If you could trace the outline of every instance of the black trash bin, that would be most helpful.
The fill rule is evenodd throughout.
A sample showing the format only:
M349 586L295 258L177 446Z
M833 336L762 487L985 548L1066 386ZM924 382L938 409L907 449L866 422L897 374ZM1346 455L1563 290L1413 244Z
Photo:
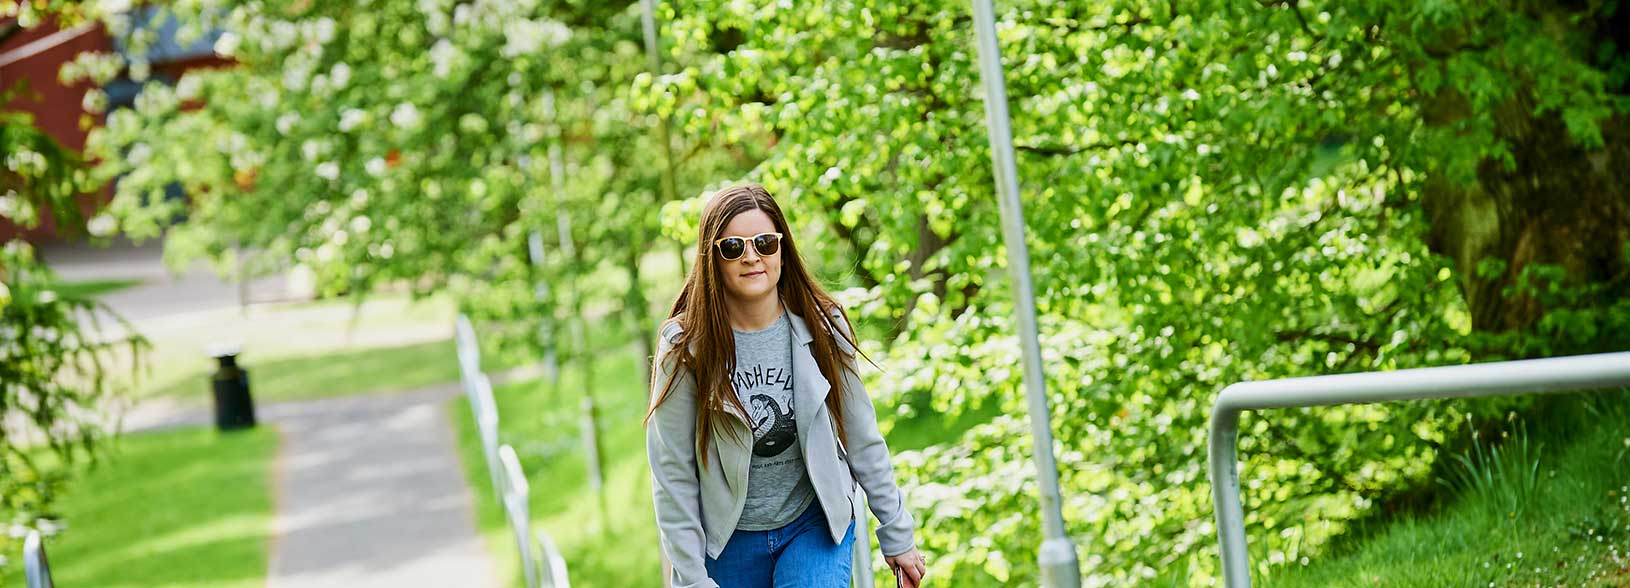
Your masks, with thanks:
M237 349L221 349L211 353L219 363L218 370L212 375L212 383L215 407L216 424L219 430L226 431L255 427L256 421L247 372L237 365L236 358L239 353Z

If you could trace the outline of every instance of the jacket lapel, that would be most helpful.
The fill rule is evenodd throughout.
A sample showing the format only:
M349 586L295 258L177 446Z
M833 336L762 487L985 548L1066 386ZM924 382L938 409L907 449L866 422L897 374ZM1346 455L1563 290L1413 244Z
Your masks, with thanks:
M810 346L812 335L805 321L799 315L788 312L795 340L793 345L792 362L794 385L794 409L799 440L804 443L809 437L809 432L819 408L823 405L830 388L829 382L821 373L819 367L812 354Z

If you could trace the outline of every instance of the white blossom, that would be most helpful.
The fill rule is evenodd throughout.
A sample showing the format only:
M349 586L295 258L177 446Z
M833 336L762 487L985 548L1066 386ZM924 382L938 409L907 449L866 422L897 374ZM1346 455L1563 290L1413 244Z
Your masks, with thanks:
M318 165L315 170L316 175L322 178L332 181L338 179L340 171L339 166L334 162L324 162Z
M285 66L282 78L282 84L285 89L297 92L305 89L309 80L309 71L307 67L296 63Z
M202 90L202 80L198 75L186 74L177 83L175 89L177 97L183 100L194 100L200 97Z
M315 40L320 44L326 44L332 41L336 33L336 23L332 18L325 16L318 19L315 23L313 32Z
M433 65L434 74L438 77L444 78L450 75L453 62L461 52L447 39L443 38L437 41L429 51L429 58Z
M221 34L214 43L213 49L216 54L221 57L228 58L234 57L241 44L241 37L230 31Z
M113 15L128 12L131 8L132 4L132 0L102 0L96 3L101 15Z
M365 170L371 175L376 177L383 176L387 170L387 164L382 158L376 157L369 160L365 163Z
M102 90L93 88L87 91L83 96L81 106L85 112L93 114L99 114L106 111L108 104L108 98L106 93Z
M340 89L346 87L350 81L351 73L351 68L344 62L338 62L331 68L330 75L330 82L335 89Z
M342 132L349 132L361 124L366 120L366 112L355 108L347 108L341 112L341 116L338 125L338 129Z
M390 119L392 123L401 128L410 129L417 126L420 122L422 117L416 106L411 103L406 102L397 106L390 115Z
M1182 93L1182 97L1187 100L1193 101L1200 99L1200 95L1195 89L1189 88Z
M131 80L137 82L144 82L151 76L151 66L149 62L144 59L132 59L128 66L128 75Z
M299 122L301 116L296 112L289 112L280 116L276 119L275 126L279 133L286 136L290 134L293 129L293 126Z
M144 164L152 155L152 149L146 142L138 142L131 145L126 156L127 162L133 167L138 167Z
M272 23L270 33L266 39L267 48L274 51L292 46L299 37L299 28L292 22L279 20Z
M93 217L87 221L86 229L92 236L101 237L111 236L117 228L117 222L112 215L105 212Z
M504 34L507 42L500 52L506 57L512 58L540 51L545 45L558 46L566 42L570 36L570 30L558 22L543 20L515 19L504 23Z

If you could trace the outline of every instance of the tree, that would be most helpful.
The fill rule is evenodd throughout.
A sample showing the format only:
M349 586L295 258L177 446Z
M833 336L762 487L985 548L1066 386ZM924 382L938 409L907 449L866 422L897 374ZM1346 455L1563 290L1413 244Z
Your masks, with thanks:
M0 515L10 524L36 528L55 515L51 507L72 468L95 457L103 433L94 417L103 397L115 390L107 378L117 358L138 362L146 344L139 336L114 337L100 327L103 321L121 321L98 302L60 291L54 274L34 257L31 245L14 237L0 244ZM77 198L88 188L84 160L38 128L29 114L0 106L0 154L5 154L0 173L0 219L23 228L35 226L47 213L54 218L59 234L83 233L88 229ZM0 4L0 18L16 17L20 26L32 27L49 20L68 27L95 16L75 4L31 3L19 7ZM0 90L0 105L12 104L15 97L28 97L26 79ZM89 220L89 230L103 237L112 219L97 217ZM0 548L10 540L0 536Z

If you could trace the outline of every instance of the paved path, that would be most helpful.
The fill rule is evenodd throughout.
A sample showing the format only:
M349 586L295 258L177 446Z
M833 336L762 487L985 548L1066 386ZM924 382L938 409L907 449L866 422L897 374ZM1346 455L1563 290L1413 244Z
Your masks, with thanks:
M241 303L240 297L246 294L250 303L308 299L309 293L304 292L283 273L252 279L246 288L218 275L204 260L196 261L179 273L173 272L163 262L162 244L156 239L137 245L121 239L117 239L104 246L81 243L58 243L42 245L37 250L38 255L65 281L120 279L141 280L138 285L98 297L118 314L128 320L135 321L181 313L190 313L206 310L237 308Z
M497 587L497 568L475 528L471 490L460 465L446 408L448 400L461 394L457 384L398 394L346 398L292 405L274 418L283 434L277 473L277 507L268 588L469 587Z
M472 495L459 460L446 406L462 393L457 383L413 391L257 406L258 420L282 432L275 478L276 509L268 588L379 588L416 587L497 588L498 569L475 527ZM325 340L353 345L399 344L446 338L450 320L419 321L380 330L378 342L355 332L356 315L346 308L302 307L270 316L239 312L239 287L217 277L200 263L175 276L163 267L157 243L138 246L118 242L109 248L64 245L42 248L42 256L66 280L126 278L141 279L143 284L104 296L103 300L153 341L201 357L202 342L187 338L190 332L260 333L268 320L282 323L261 342L243 334L246 349L264 350L279 343L299 345L309 352L322 349ZM213 424L210 408L195 397L184 403L172 398L150 399L134 406L109 406L124 432ZM250 303L261 303L303 298L283 275L256 280L249 289ZM343 313L351 319L324 321L326 314ZM348 323L344 329L320 330L316 326ZM325 337L331 331L345 337Z
M457 455L447 402L463 394L456 383L407 392L266 405L256 409L260 422L278 427L282 438L276 469L276 519L267 588L393 588L400 587L497 588L497 567L474 525L473 497ZM209 413L192 409L134 427L148 429L209 423Z

